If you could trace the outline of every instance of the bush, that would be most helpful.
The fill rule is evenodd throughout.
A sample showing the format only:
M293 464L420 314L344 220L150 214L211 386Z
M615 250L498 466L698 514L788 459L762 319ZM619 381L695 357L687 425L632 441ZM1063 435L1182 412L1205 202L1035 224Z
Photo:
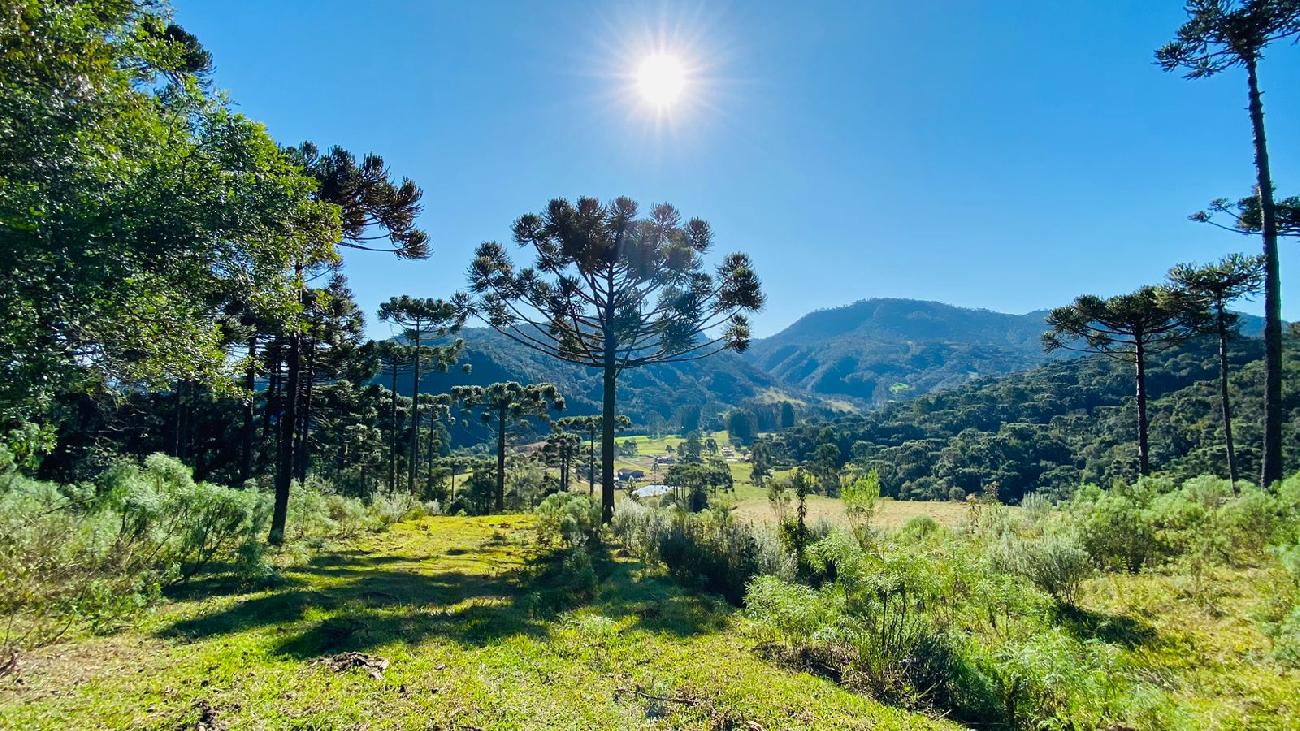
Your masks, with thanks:
M633 504L623 504L615 514L610 527L626 549L649 562L663 563L673 575L683 581L723 595L730 603L739 604L743 599L747 583L760 574L794 575L793 560L781 547L776 537L748 523L737 522L728 511L714 509L695 514L664 509L652 509Z
M659 557L674 575L689 582L696 582L704 589L721 594L730 602L739 605L743 598L746 586L765 562L759 553L761 546L751 525L735 521L728 511L712 510L697 514L678 513L660 542Z
M990 551L992 561L999 570L1023 577L1057 601L1067 605L1073 605L1083 581L1093 575L1094 569L1089 556L1076 538L1062 534L1049 534L1033 539L1008 539L994 545Z
M601 524L601 506L588 496L570 492L554 493L544 499L536 509L537 520L536 527L539 542L545 545L558 545L565 548L581 548L594 540Z
M271 495L254 489L234 489L195 481L183 462L157 453L140 462L119 459L89 485L58 485L30 480L13 473L0 475L0 622L11 628L0 642L8 646L32 646L52 641L76 624L100 630L154 600L163 587L184 582L200 572L217 569L245 580L264 578L271 569L263 553L271 509ZM313 478L292 488L287 527L291 542L352 535L421 513L426 507L406 495L378 495L369 506L357 499L337 495L328 484Z
M1148 484L1140 483L1136 486L1117 485L1108 492L1094 486L1084 486L1077 491L1068 506L1083 547L1098 566L1107 569L1120 569L1136 573L1145 565L1163 557L1166 551L1157 539L1155 523L1150 506L1154 494Z
M52 641L76 624L102 630L157 597L162 586L181 582L215 564L242 577L261 576L265 571L260 540L269 519L270 499L259 493L194 482L187 467L169 457L153 454L142 463L120 461L105 472L94 485L59 486L10 475L0 485L0 613L13 632L2 639L7 646L33 646Z
M665 536L669 530L671 520L669 511L650 508L635 502L627 502L620 505L616 511L610 524L611 530L626 550L640 559L653 562L659 561L659 550Z
M112 556L117 572L132 573L155 570L165 583L184 581L215 560L227 561L237 572L259 573L260 539L270 521L270 498L254 491L240 490L193 481L189 468L176 459L158 453L145 458L142 467L131 461L121 461L101 476L95 508L119 514L121 527L113 541Z
M896 535L899 539L910 542L921 542L938 533L941 529L940 524L928 515L918 515L909 519L898 531Z
M883 560L864 554L855 540L839 532L815 544L809 552L820 561L835 563L835 580L816 589L766 575L752 582L745 597L747 626L771 656L805 669L829 675L845 686L906 707L955 708L964 692L960 686L968 674L954 640L924 611L934 587L908 558Z

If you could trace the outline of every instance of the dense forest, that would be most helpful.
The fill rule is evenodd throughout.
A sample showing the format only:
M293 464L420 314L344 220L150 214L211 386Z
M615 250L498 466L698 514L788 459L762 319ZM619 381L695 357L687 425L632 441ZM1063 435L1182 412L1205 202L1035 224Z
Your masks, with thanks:
M874 412L827 421L813 420L771 436L774 453L787 462L810 462L822 444L833 444L844 461L874 467L880 474L882 493L905 499L957 499L994 490L1000 499L1015 502L1031 491L1065 496L1082 483L1107 485L1137 477L1135 419L1131 367L1099 356L1050 364L1018 375L978 382L891 405ZM1216 411L1218 397L1214 380L1218 367L1215 343L1202 339L1162 355L1149 369L1152 459L1164 470L1183 478L1206 473L1227 477L1222 422ZM1230 353L1231 391L1239 408L1242 469L1248 474L1259 470L1258 441L1262 378L1262 341L1253 338L1238 340ZM1295 334L1288 337L1285 362L1284 429L1285 461L1292 465L1300 458L1300 345Z

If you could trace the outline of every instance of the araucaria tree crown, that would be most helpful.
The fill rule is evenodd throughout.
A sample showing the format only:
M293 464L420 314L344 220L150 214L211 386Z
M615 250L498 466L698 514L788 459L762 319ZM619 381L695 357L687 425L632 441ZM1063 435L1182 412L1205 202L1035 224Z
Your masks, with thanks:
M655 205L646 217L638 217L638 204L623 196L605 205L594 198L552 200L543 213L522 215L512 227L516 244L533 249L534 265L518 269L503 246L495 241L480 245L469 273L470 294L461 301L499 332L517 342L564 361L602 369L604 376L602 501L606 519L612 516L616 378L624 368L699 359L727 349L747 349L751 333L745 313L761 309L764 297L748 256L737 252L726 256L713 274L707 271L704 258L714 243L710 226L701 219L684 220L670 204Z

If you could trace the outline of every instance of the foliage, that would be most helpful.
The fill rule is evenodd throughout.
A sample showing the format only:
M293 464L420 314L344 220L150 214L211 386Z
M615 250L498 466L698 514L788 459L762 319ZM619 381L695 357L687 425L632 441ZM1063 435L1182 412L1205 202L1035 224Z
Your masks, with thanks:
M339 238L338 210L311 199L312 184L258 125L236 113L225 99L207 91L208 55L191 35L169 22L163 8L153 3L84 0L66 3L9 3L4 11L0 103L0 255L5 262L0 281L0 429L19 419L44 417L53 397L139 383L162 387L178 378L219 382L225 361L221 328L224 304L247 300L271 318L282 318L296 303L283 267L294 252Z
M618 372L650 364L693 360L726 350L745 351L750 340L747 313L763 306L760 283L746 254L729 254L713 275L705 271L703 257L712 246L712 230L701 218L682 222L679 213L667 203L655 206L648 217L640 218L637 203L623 196L605 205L593 198L553 200L543 213L522 215L512 227L516 243L533 248L535 266L517 269L501 244L490 241L479 246L468 277L472 294L463 303L508 338L557 360L603 369L602 508L605 522L614 514L614 426ZM726 325L722 334L713 334L719 325Z
M1072 606L1077 600L1082 583L1096 572L1090 556L1077 539L1066 533L1048 533L1034 538L1005 538L993 547L992 560L1004 572L1021 576L1057 601Z
M752 525L738 522L726 510L706 510L700 513L647 508L632 505L620 509L610 527L623 545L648 561L664 564L672 574L686 582L720 594L735 605L741 602L749 580L763 573L788 573L792 567L776 543Z
M699 512L708 507L710 495L715 495L720 491L729 492L733 490L733 476L730 469L726 463L716 459L711 459L706 462L686 463L673 465L666 470L663 479L664 484L678 489L674 493L684 508L692 512Z
M546 497L535 510L537 517L536 528L539 541L545 545L557 545L563 548L581 548L596 539L600 525L599 506L590 497L566 492L559 492Z
M788 464L811 459L819 445L830 439L855 463L879 471L882 495L902 499L947 499L953 487L976 495L996 484L999 498L1014 504L1028 493L1043 492L1060 499L1086 481L1104 485L1136 478L1136 440L1132 366L1096 356L1052 364L1011 378L975 382L860 415L843 416L833 421L808 422L762 440L770 445L774 460ZM1152 464L1181 480L1207 472L1227 477L1215 376L1220 368L1215 339L1198 338L1175 350L1152 357L1147 373ZM1234 408L1234 432L1243 475L1258 469L1263 395L1262 342L1253 338L1234 338L1228 352ZM1290 387L1284 393L1287 464L1300 464L1300 391ZM1288 336L1283 370L1288 384L1300 383L1300 340Z

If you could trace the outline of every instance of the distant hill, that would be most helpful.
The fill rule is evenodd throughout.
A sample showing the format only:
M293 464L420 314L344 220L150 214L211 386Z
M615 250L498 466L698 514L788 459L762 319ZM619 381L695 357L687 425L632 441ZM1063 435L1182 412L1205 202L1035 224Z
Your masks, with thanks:
M830 422L809 421L782 432L776 440L784 460L808 461L830 433L841 454L877 467L883 494L901 498L930 499L985 490L997 484L1001 498L1015 502L1026 492L1039 489L1063 495L1084 482L1108 485L1115 479L1132 480L1136 470L1136 436L1133 374L1131 365L1098 355L1054 362L1012 377L989 378ZM1152 357L1147 377L1152 465L1183 478L1205 473L1225 473L1217 385L1217 342L1206 337ZM1255 337L1234 340L1229 356L1234 404L1234 430L1242 475L1251 480L1257 476L1262 423L1263 341ZM1287 387L1283 395L1284 459L1288 473L1300 464L1300 391ZM1300 384L1300 338L1294 335L1285 338L1283 384Z
M682 408L698 408L704 415L721 414L734 407L750 403L786 399L802 401L801 395L789 390L736 354L727 352L699 361L675 364L652 365L628 370L620 375L618 412L629 415L638 426L673 425ZM458 367L446 371L421 374L421 390L427 392L445 392L455 385L470 384L484 385L498 381L549 382L556 384L567 401L566 412L570 414L599 413L602 399L602 380L599 371L555 360L515 342L489 328L465 328L459 336L465 341L465 356L461 362L470 366L468 375Z
M1027 370L1070 354L1045 355L1040 344L1047 309L1018 315L909 299L866 299L850 305L809 313L778 334L756 341L744 358L788 388L828 397L849 397L873 404L906 399L984 378ZM1262 332L1262 318L1243 315L1242 328L1248 335Z
M676 428L685 411L698 410L706 419L737 407L754 407L763 430L771 427L763 421L775 413L774 403L785 400L796 402L802 415L825 414L847 402L866 407L912 398L982 379L1028 370L1069 355L1047 356L1038 341L1045 327L1046 310L1016 315L908 299L868 299L842 307L811 312L774 336L756 340L745 354L723 353L695 362L634 368L620 375L619 412L629 415L638 426ZM490 329L470 327L462 331L470 374L455 368L445 373L422 373L422 391L444 392L454 385L491 383L506 380L555 383L567 399L569 414L598 413L601 401L601 379L598 371L556 361L517 343ZM1254 335L1262 331L1262 318L1243 315L1243 332Z

